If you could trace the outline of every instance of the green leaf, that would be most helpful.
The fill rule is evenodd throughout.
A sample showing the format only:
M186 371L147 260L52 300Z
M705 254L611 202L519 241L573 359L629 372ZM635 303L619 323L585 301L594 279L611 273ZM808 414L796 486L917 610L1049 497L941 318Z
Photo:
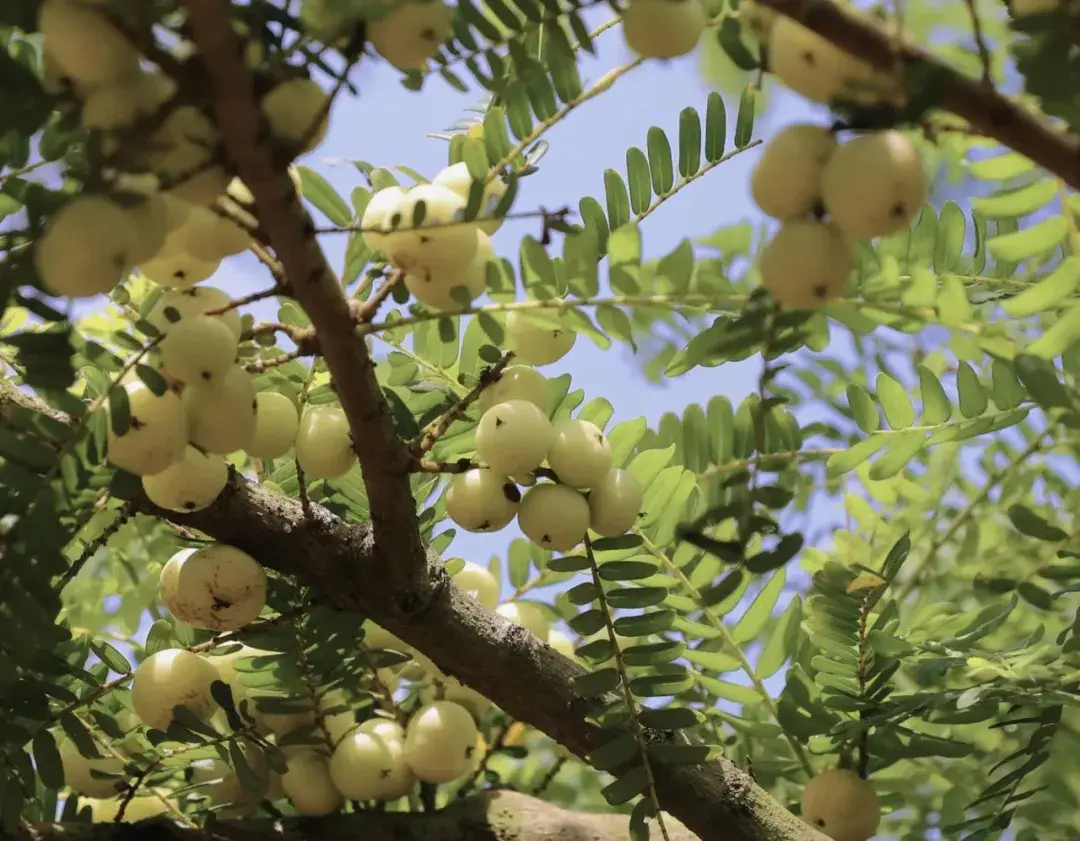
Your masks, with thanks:
M621 767L638 755L639 751L637 741L634 735L630 733L621 733L588 755L589 764L599 771L613 771Z
M756 663L756 670L760 679L767 679L779 671L790 656L796 653L800 637L800 624L802 620L802 603L800 597L794 596L768 638Z
M1062 354L1076 342L1080 339L1080 304L1074 304L1063 314L1059 314L1057 319L1044 334L1030 344L1027 349L1027 353L1047 359L1051 359Z
M717 92L713 92L708 95L705 122L705 138L704 151L706 162L715 163L723 157L726 140L726 114L722 98Z
M926 434L921 431L915 430L888 436L886 452L873 463L868 474L872 480L878 481L890 478L904 469L926 443Z
M1061 216L1053 216L1025 229L992 237L987 242L987 248L990 256L997 260L1015 263L1041 255L1061 244L1068 234L1067 221Z
M643 151L637 147L629 147L626 152L626 163L628 178L630 205L631 211L636 215L643 213L648 206L652 198L651 185L651 179L648 159Z
M959 361L957 375L957 386L960 412L966 418L973 418L981 416L986 410L988 406L988 397L987 393L971 365L965 361Z
M581 698L597 698L617 688L620 682L619 672L615 667L609 667L592 672L574 676L572 682L574 692Z
M1009 151L1002 154L968 163L968 172L974 177L981 180L998 181L1005 181L1030 172L1035 169L1035 165L1031 160L1016 152Z
M697 744L653 743L648 746L649 757L663 764L672 765L699 765L721 755L722 751L719 747Z
M647 612L641 615L620 617L615 619L613 624L616 633L623 637L638 637L661 633L669 629L677 614L674 610L665 609Z
M785 569L781 567L769 579L731 631L731 637L736 644L742 645L756 639L762 632L768 623L774 609L783 589L786 579Z
M1045 541L1056 542L1065 540L1068 536L1067 532L1053 525L1030 509L1018 503L1010 506L1007 512L1009 519L1017 530L1026 536Z
M639 714L639 721L644 727L668 731L679 730L695 726L705 721L704 714L694 709L686 707L668 707L659 709L651 708L643 708Z
M36 769L44 786L51 789L57 790L63 787L65 779L61 758L54 736L48 729L40 728L33 738L32 749Z
M695 174L699 171L701 164L702 131L700 117L697 111L691 107L686 107L680 112L679 123L679 173L682 178L687 178Z
M868 434L872 433L880 427L880 417L877 406L869 395L862 387L855 383L849 383L846 388L846 394L849 406L859 429Z
M1009 190L987 197L975 197L971 199L971 209L989 218L1015 218L1032 213L1053 201L1059 191L1056 180L1047 178L1021 187Z
M881 371L876 378L877 398L881 405L887 421L892 429L897 430L905 429L913 424L915 420L915 410L904 388L899 382Z
M828 475L832 477L842 475L856 468L886 446L890 437L883 435L875 435L857 443L843 452L830 456L826 463Z
M922 424L927 426L941 424L946 422L952 417L952 405L939 379L926 366L918 365L917 370L920 381L920 387L922 406Z
M303 197L322 213L334 224L340 227L347 227L352 222L352 212L349 206L324 177L307 167L302 165L297 167L300 177Z
M1042 610L1051 610L1053 606L1053 598L1049 592L1042 588L1030 582L1025 581L1019 583L1016 589L1017 593L1026 601L1030 604Z
M618 172L610 168L605 170L604 175L606 206L609 228L613 231L629 223L631 218L631 207L626 185Z
M647 137L648 161L652 179L652 190L657 196L662 196L668 193L674 186L674 172L672 155L670 143L665 132L659 127L654 126L649 129Z
M966 217L963 211L955 202L947 201L943 206L938 222L934 252L934 271L939 275L955 270L960 261L966 237Z
M648 778L643 766L635 766L618 779L601 790L602 794L610 806L618 806L628 802L636 796L645 791L648 786Z
M752 139L756 107L756 85L752 84L746 87L741 95L734 136L735 145L737 149L742 149L749 145Z
M1014 369L1021 383L1034 400L1045 408L1068 408L1071 404L1070 396L1058 378L1056 368L1047 360L1028 354L1019 354L1013 361Z
M1080 261L1075 257L1069 257L1051 273L1035 284L1018 295L1001 302L1002 310L1011 317L1018 318L1049 310L1069 297L1075 292L1080 281Z

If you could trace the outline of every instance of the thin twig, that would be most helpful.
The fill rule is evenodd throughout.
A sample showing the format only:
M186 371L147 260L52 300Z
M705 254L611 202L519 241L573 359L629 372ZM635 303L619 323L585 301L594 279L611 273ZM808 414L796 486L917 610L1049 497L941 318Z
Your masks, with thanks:
M395 288L404 282L405 272L399 269L393 272L372 295L368 300L362 302L355 299L356 319L359 323L369 323L373 320L379 309L391 296Z
M992 74L992 57L985 41L980 18L974 0L965 0L965 4L968 10L971 19L974 39L976 43L981 65L982 81L990 90L995 89Z

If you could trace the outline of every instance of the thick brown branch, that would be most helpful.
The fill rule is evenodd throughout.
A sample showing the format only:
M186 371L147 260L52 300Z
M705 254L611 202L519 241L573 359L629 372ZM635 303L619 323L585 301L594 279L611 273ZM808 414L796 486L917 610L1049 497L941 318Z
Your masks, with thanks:
M628 841L628 819L622 815L577 813L565 810L530 796L510 791L481 793L456 802L437 812L367 812L314 819L285 819L279 824L271 820L219 821L214 825L213 838L231 841L446 841ZM111 824L84 825L40 823L26 826L14 836L15 841L125 841L134 837L142 841L205 841L207 835L201 831L153 822L140 825L136 835L130 826ZM668 817L669 831L672 841L694 841L694 835Z
M801 23L857 57L884 71L892 70L897 52L904 65L922 65L933 70L931 83L942 88L937 101L941 107L968 121L974 132L993 138L1060 177L1073 188L1080 189L1080 136L1057 129L1049 121L1029 111L997 92L982 80L966 77L911 40L904 38L898 42L895 36L867 15L849 6L841 6L829 0L758 0L763 4Z
M241 42L233 29L228 0L184 0L192 37L209 77L214 113L229 156L254 197L258 219L277 255L295 298L308 314L349 423L368 494L375 537L394 582L383 594L407 612L421 611L429 596L424 550L420 540L415 505L408 476L409 452L396 433L364 340L355 336L355 319L341 287L314 236L314 224L297 197L284 163L276 161L250 73L243 59Z
M485 609L450 581L438 556L426 557L434 595L420 623L394 599L397 578L390 562L374 549L370 525L346 523L315 503L305 518L300 503L236 476L212 507L188 515L158 509L140 493L130 495L138 511L197 530L247 551L267 567L311 584L325 603L339 610L364 614L429 657L440 669L483 694L516 720L533 725L583 759L613 737L585 720L592 709L618 702L612 695L589 702L575 695L570 679L583 670L519 626ZM656 766L655 775L661 806L705 841L825 841L825 837L798 819L755 784L750 775L725 759L702 766ZM72 426L71 419L32 396L0 382L0 418L14 403ZM649 741L680 740L676 734L648 731Z

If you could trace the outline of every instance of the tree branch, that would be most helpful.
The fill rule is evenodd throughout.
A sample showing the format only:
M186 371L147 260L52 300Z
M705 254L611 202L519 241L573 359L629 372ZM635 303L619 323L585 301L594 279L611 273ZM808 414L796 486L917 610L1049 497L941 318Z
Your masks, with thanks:
M897 54L906 67L920 65L931 70L928 83L941 87L937 104L967 121L975 132L991 137L1063 179L1071 187L1080 189L1080 135L1057 128L1047 120L1029 111L997 92L983 81L966 77L919 45L906 38L898 38L869 16L851 7L841 6L829 0L758 0L763 4L797 21L853 55L884 71L892 71Z
M383 592L403 615L417 615L429 599L430 585L407 468L409 463L408 450L397 435L364 339L355 336L356 318L314 235L315 225L300 202L283 161L277 160L249 71L243 59L242 45L232 26L230 3L225 0L184 0L190 30L209 79L215 117L227 151L240 176L254 196L258 219L276 254L294 296L308 314L352 432L353 445L359 459L368 496L377 551L383 554L394 585Z
M193 528L246 551L267 568L295 577L315 588L323 602L337 610L362 613L429 657L441 670L484 695L514 719L529 723L583 759L615 736L615 732L603 732L586 719L590 713L618 702L613 694L589 701L576 696L570 680L583 669L519 626L484 608L473 598L453 584L435 553L425 556L433 595L420 623L399 609L394 598L397 579L392 563L375 550L370 524L349 524L314 503L307 518L299 503L235 475L214 505L189 515L162 510L150 503L136 483L132 494L115 487L115 497L130 499L141 513ZM661 807L705 841L825 841L825 837L777 803L744 771L725 759L698 766L656 765L655 776ZM72 418L0 380L0 418L16 404L74 427ZM645 731L648 742L685 742L685 737L671 732Z

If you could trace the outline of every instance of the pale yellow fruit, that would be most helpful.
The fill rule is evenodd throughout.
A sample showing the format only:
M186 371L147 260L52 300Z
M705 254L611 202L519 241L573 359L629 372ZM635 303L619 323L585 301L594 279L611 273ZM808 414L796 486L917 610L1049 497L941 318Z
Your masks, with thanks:
M278 656L277 652L254 648L240 643L235 651L219 655L209 654L205 655L205 659L217 668L221 680L230 687L235 706L247 696L247 688L241 680L237 667L240 662L261 657L270 658ZM254 704L249 704L248 709L249 714L253 713ZM195 550L182 550L190 554Z
M378 798L382 800L395 800L409 794L415 786L416 778L404 759L404 745L405 733L403 728L395 721L383 718L372 718L364 722L357 728L358 732L381 738L391 758L391 762L384 770L385 774L381 781Z
M90 759L82 756L75 744L69 739L63 739L58 747L64 774L64 781L74 792L88 797L103 798L111 797L124 787L124 760L99 750L102 758ZM95 771L112 776L104 777L93 776Z
M319 710L322 715L324 725L331 741L335 744L355 728L355 717L344 693L339 689L333 689L319 696ZM280 737L301 729L315 726L317 722L315 707L309 696L298 700L297 706L303 708L292 712L260 712L261 718L267 728Z
M509 187L505 182L496 177L485 183L477 225L481 231L490 236L495 234L505 220L501 218L490 218ZM449 188L467 201L469 197L474 181L466 163L460 162L441 170L433 179L432 183Z
M224 321L213 316L199 315L184 319L169 327L159 345L162 363L172 378L186 384L198 382L211 383L221 380L232 368L236 361L238 346L236 337Z
M169 193L196 206L211 207L223 193L229 181L228 171L222 166L217 164L208 166L204 165L191 175L176 179L170 182Z
M822 198L832 220L840 230L854 239L867 240L896 233L905 229L920 211L927 194L926 176L917 149L910 139L898 131L890 130L858 137L839 147L824 170L822 178Z
M741 24L758 43L767 44L779 13L766 6L761 5L753 0L741 0L738 7L738 17Z
M565 634L557 629L552 629L548 631L547 642L553 649L569 659L576 660L575 648L572 639Z
M532 403L545 414L548 412L551 400L550 386L545 376L531 367L524 365L510 365L503 370L498 380L484 388L478 397L477 405L482 414L494 405L512 400L524 400Z
M358 462L353 446L349 424L344 412L339 406L317 406L306 409L300 421L295 443L296 460L301 468L310 479L331 479L345 475Z
M447 701L437 701L420 709L408 722L404 746L404 759L418 779L430 783L446 783L465 775L471 768L478 732L472 716L462 705Z
M390 228L385 241L386 254L399 268L422 276L428 272L442 271L446 272L461 271L469 266L478 249L477 225L473 222L464 222L465 201L450 189L432 184L420 184L411 188L403 199L388 216L385 224ZM416 225L417 218L421 218L420 224Z
M361 223L363 241L368 248L375 252L384 253L389 240L390 218L399 211L405 200L406 194L404 189L396 186L391 186L373 193L363 215Z
M495 257L489 236L481 230L476 230L477 246L475 255L464 269L451 264L415 274L407 274L404 281L406 287L420 302L433 309L445 311L461 310L485 291L488 265Z
M496 611L502 617L523 627L543 642L546 642L550 629L549 623L541 610L534 605L527 602L520 602L514 601L499 605Z
M356 729L337 744L329 764L329 772L334 786L347 798L357 800L381 799L384 782L393 774L396 764L402 760L395 760L384 738Z
M129 427L120 435L115 434L111 420L108 424L107 438L108 458L112 464L135 475L144 476L159 473L184 457L187 444L187 436L182 403L175 393L166 390L161 396L155 395L141 380L124 384L129 406Z
M527 314L519 310L513 310L508 313L506 321L506 329L510 347L521 362L536 366L542 366L551 364L563 358L572 348L576 341L576 333L566 327L554 328L529 320ZM548 310L544 316L549 319L554 315L554 311Z
M589 493L590 527L594 532L603 537L614 537L623 535L635 525L643 502L643 489L640 482L628 471L620 469L612 469Z
M96 87L83 103L80 116L83 129L115 132L131 128L140 120L152 114L174 95L176 87L174 81L159 73L149 73L139 70L122 77Z
M250 209L255 206L255 198L249 187L237 176L230 183L225 192L226 197ZM299 172L295 166L289 166L287 171L297 194L302 193L302 181Z
M98 12L78 0L45 0L38 10L38 25L53 59L67 75L81 83L96 86L118 79L132 72L138 65L138 54L132 44Z
M255 429L257 409L256 392L250 375L239 365L234 365L221 377L209 382L193 381L184 389L182 400L187 421L189 441L210 453L227 454L243 450L253 439Z
M788 309L815 309L844 294L854 265L853 249L850 242L835 224L809 220L793 220L783 224L761 253L758 264L762 284L779 304Z
M228 808L215 809L215 815L225 819L246 817L256 810L266 795L269 787L270 770L262 748L253 741L243 739L238 742L248 767L257 783L254 791L245 786L234 769L223 760L217 758L197 760L192 763L190 780L194 784L201 784L194 792L209 799L209 805Z
M311 152L324 141L329 127L327 108L329 97L319 84L310 79L299 78L286 81L273 88L262 100L261 107L275 137L300 149L301 153Z
M709 20L701 0L631 0L622 13L622 32L627 45L637 54L646 58L669 59L688 54L695 48Z
M211 694L211 684L220 678L217 671L208 661L189 651L174 648L161 650L147 657L138 667L133 677L131 699L135 713L145 725L165 731L173 721L175 707L183 706L205 722L219 709Z
M488 569L470 561L465 561L465 565L453 577L454 583L460 588L474 597L478 603L488 610L494 610L499 601L499 583Z
M853 771L837 768L824 771L809 782L803 790L801 800L801 813L804 820L835 841L865 841L876 833L880 820L880 809L877 794L872 783L861 778Z
M432 703L438 700L443 700L455 703L464 707L476 718L482 717L494 706L491 701L475 690L461 683L453 677L442 675L432 679L432 682L422 687L419 698L425 703Z
M780 16L773 26L769 41L769 55L770 69L785 86L809 100L824 103L843 100L872 104L895 96L895 85L889 77L876 71L869 65L837 47L821 36L789 17Z
M182 320L204 314L228 305L231 300L230 296L218 288L206 285L184 289L171 290L165 293L147 316L147 320L163 333L168 332L170 326ZM241 316L235 308L213 316L222 320L230 329L239 341L242 331Z
M565 485L549 483L543 483L530 488L524 495L518 514L518 522L524 534L541 548L562 552L570 551L583 540L590 523L590 513L588 501L579 491Z
M169 250L186 252L196 259L208 263L216 263L223 259L246 251L252 244L251 235L234 222L205 207L193 207L181 227L170 236Z
M516 515L521 496L516 486L501 474L488 469L470 469L454 477L450 484L445 498L447 514L457 525L470 532L485 532L498 531L510 523Z
M165 802L157 796L149 794L130 798L125 808L121 823L134 823L170 813L170 804L174 810L178 806L170 799ZM92 823L110 823L116 820L123 797L106 799L80 798L80 806L90 806Z
M364 634L363 643L367 648L374 650L388 650L411 654L412 648L397 637L378 625L368 620L363 625Z
M554 424L554 436L547 454L548 463L562 482L578 489L590 488L600 483L611 470L612 452L609 440L600 428L588 421L577 419L567 419Z
M129 218L134 229L135 247L129 255L133 266L151 259L164 245L171 226L176 218L185 212L176 206L182 204L165 193L154 193L127 210Z
M383 16L367 21L367 38L377 53L398 69L424 69L428 61L436 55L439 48L452 34L453 9L439 0L414 0L399 4Z
M122 280L133 264L132 255L138 250L137 229L127 211L117 203L101 196L81 195L71 199L47 221L44 232L34 245L33 254L34 265L44 290L51 295L75 298L87 298L110 292Z
M299 415L295 404L287 396L271 391L263 391L256 394L257 408L254 436L245 448L245 452L254 458L269 459L279 458L287 453L294 445L299 429Z
M826 127L798 123L782 129L769 140L751 176L751 195L758 207L766 214L781 221L805 217L821 203L823 173L837 146L836 136Z
M168 249L169 243L167 238L162 248L139 266L141 273L153 282L166 287L181 290L189 289L199 282L212 276L219 269L220 261L203 261L184 251Z
M226 544L216 543L199 549L189 555L182 552L175 554L163 567L159 583L159 597L167 609L180 620L197 628L220 631L237 629L249 624L257 618L265 604L267 592L267 575L257 561L241 549Z
M222 166L213 163L220 136L212 120L195 106L183 105L172 110L160 125L147 139L137 158L137 162L157 174L165 188L178 197L200 206L209 206L228 186L230 179Z
M194 447L188 446L183 459L171 465L162 472L142 477L143 490L152 503L163 509L180 512L193 512L209 507L217 498L228 482L229 471L226 461L219 455L207 455Z
M478 458L490 467L493 472L506 476L529 473L539 467L546 457L554 438L554 429L546 413L537 408L536 404L523 400L512 400L491 407L482 416L475 433L475 443Z
M343 804L344 798L334 785L330 775L328 758L310 749L289 758L287 762L288 771L281 778L282 791L302 816L324 816L336 812Z

